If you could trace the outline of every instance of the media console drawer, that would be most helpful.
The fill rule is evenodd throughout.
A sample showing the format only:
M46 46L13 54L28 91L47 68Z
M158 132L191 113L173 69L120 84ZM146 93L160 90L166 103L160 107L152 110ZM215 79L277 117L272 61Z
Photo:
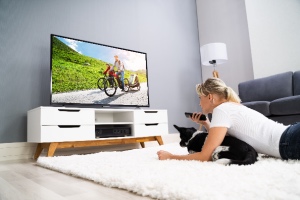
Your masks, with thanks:
M90 125L94 124L95 119L95 115L94 111L89 109L73 108L59 108L46 107L42 107L33 110L28 114L31 115L33 120L40 121L40 125L75 125L79 124L80 125Z
M134 119L135 123L157 123L166 122L168 121L167 112L166 110L142 110L138 111L135 111L134 114Z
M133 132L134 136L149 136L164 135L168 134L168 124L166 123L145 123L147 124L143 124L135 125L134 128Z
M57 125L55 126L42 126L41 129L41 136L40 141L34 141L37 142L50 142L69 141L75 141L90 140L95 139L95 127L91 125L71 125L73 126L67 125Z

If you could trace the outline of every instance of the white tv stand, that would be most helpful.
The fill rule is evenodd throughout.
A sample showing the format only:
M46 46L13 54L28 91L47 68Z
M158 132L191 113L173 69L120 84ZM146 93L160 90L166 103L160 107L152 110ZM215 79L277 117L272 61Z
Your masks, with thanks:
M36 160L44 149L48 149L47 156L53 156L57 148L68 148L92 146L117 144L140 143L143 148L145 147L144 142L153 141L157 141L161 146L163 143L161 136L162 135L168 134L168 121L167 110L153 110L131 109L105 109L83 108L49 107L39 107L28 111L27 116L27 142L38 143L34 157ZM130 136L120 137L115 137L113 136L108 138L96 137L96 127L109 126L122 126L130 128L131 132Z

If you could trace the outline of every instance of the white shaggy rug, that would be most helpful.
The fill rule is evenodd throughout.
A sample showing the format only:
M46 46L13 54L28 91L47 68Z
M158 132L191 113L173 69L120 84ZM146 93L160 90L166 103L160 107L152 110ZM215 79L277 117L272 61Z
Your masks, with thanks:
M121 188L143 196L148 196L157 199L187 200L208 199L285 199L300 199L300 161L283 161L279 159L269 158L260 155L259 161L252 165L244 166L226 166L211 162L185 161L171 160L159 161L156 154L158 150L163 149L178 154L186 154L187 150L174 143L156 147L151 147L120 152L103 152L86 155L81 155L50 157L40 157L37 162L38 165L67 174L91 180L106 186L111 187Z

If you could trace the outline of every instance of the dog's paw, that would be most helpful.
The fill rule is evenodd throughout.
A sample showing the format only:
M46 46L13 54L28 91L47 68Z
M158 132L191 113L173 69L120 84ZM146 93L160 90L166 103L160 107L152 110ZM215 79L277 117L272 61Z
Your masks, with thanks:
M223 159L219 159L215 161L216 163L220 164L227 165L231 163L231 160L230 159L222 158Z
M190 150L189 151L188 150L189 154L193 154L197 152L196 151Z

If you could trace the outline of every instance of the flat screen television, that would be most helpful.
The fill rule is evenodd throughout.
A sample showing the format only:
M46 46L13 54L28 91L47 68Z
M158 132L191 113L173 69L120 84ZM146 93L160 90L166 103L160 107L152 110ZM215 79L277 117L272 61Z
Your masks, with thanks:
M121 48L73 38L51 34L51 85L50 104L53 106L105 107L150 107L149 98L147 63L147 54L143 52ZM124 70L122 79L122 73L117 73L119 69ZM104 73L109 67L109 71L104 76Z

